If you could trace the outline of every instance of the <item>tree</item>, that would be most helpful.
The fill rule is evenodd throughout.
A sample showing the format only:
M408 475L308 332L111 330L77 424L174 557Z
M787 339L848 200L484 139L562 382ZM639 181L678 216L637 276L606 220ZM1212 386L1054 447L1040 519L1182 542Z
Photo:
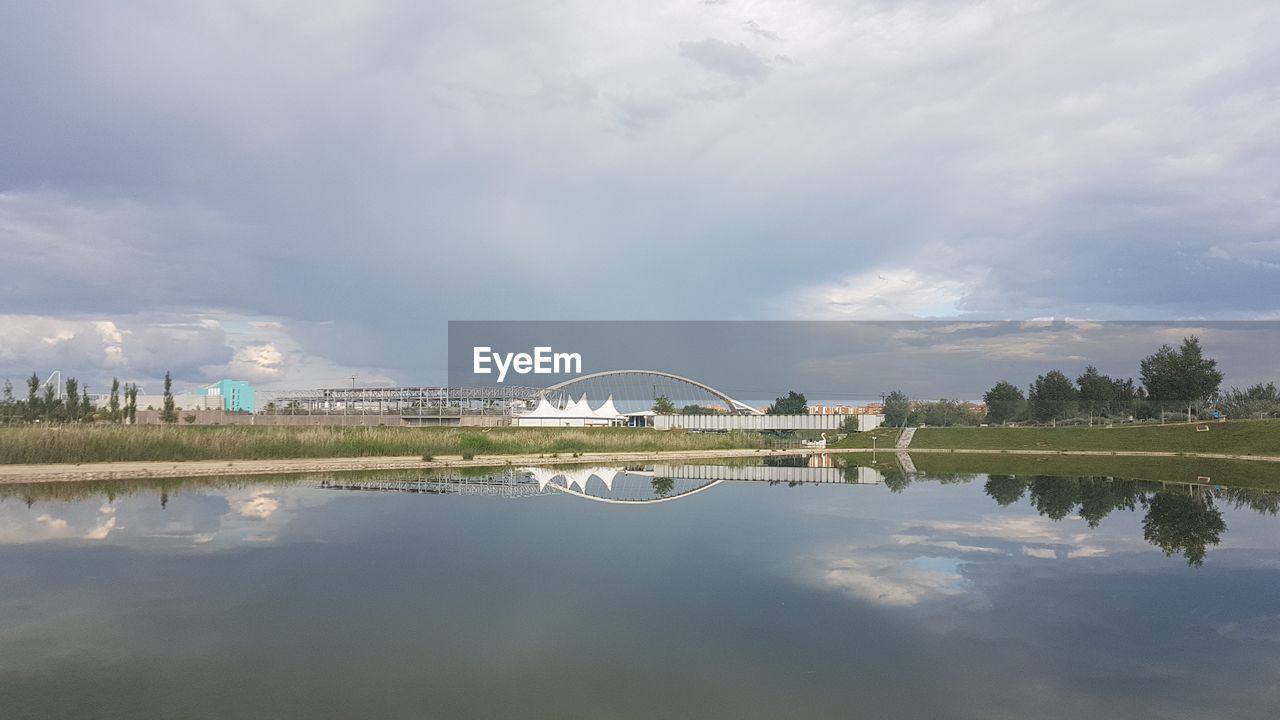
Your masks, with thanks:
M1137 414L1139 405L1145 394L1140 387L1135 388L1134 380L1130 378L1123 380L1117 378L1112 380L1112 399L1109 414L1114 415Z
M130 383L126 388L126 398L125 415L124 419L126 423L131 424L136 423L137 404L137 398L139 390L138 385Z
M981 420L974 407L959 400L943 399L937 401L917 403L908 415L907 424L914 425L944 426L967 425L977 425Z
M13 392L13 386L10 380L6 379L3 386L3 394L0 400L0 406L2 406L3 418L6 423L10 421L16 407L16 403Z
M666 396L663 395L656 398L652 408L655 413L662 415L667 415L676 414L677 409L674 403Z
M172 380L169 372L167 372L164 378L163 393L163 405L161 413L161 421L164 423L176 423L178 418L174 402L172 391Z
M1078 377L1076 382L1079 388L1079 400L1081 408L1087 411L1092 419L1092 415L1105 415L1109 414L1115 395L1115 384L1112 378L1100 373L1095 366L1089 365L1083 374Z
M983 397L984 401L988 407L987 421L994 423L1006 423L1019 417L1025 408L1026 399L1020 388L1013 384L1002 380L985 393Z
M79 393L78 380L74 377L69 377L64 380L65 389L64 412L65 419L70 422L77 420L79 415Z
M108 403L108 419L114 423L119 423L121 418L120 413L120 383L118 379L113 376Z
M775 402L769 407L768 411L770 414L783 415L802 415L807 414L807 402L804 395L791 389L786 396L776 398Z
M886 395L883 402L883 412L885 416L885 422L892 427L900 427L904 426L910 412L910 401L907 395L898 389Z
M53 419L56 415L60 413L62 403L56 396L56 389L52 383L44 385L44 395L41 401L41 407L46 421Z
M25 409L24 418L29 422L35 420L40 413L40 399L37 394L40 384L38 377L34 371L32 376L27 379L28 395Z
M93 406L87 392L87 388L82 388L81 390L80 407L79 416L82 420L87 419L92 419L93 411Z
M1075 411L1078 395L1074 385L1061 371L1055 369L1037 377L1028 394L1032 415L1038 421L1053 421L1072 416Z
M697 404L689 404L680 408L679 413L683 415L704 415L715 414L715 411L711 408Z
M1234 387L1221 398L1221 409L1228 417L1247 418L1258 418L1280 416L1280 393L1274 383L1259 383L1242 390Z
M1223 376L1216 368L1216 360L1205 358L1198 337L1190 336L1184 339L1178 351L1165 344L1153 354L1143 359L1140 364L1142 382L1148 394L1162 409L1168 404L1186 408L1190 422L1195 407L1202 404L1219 389Z

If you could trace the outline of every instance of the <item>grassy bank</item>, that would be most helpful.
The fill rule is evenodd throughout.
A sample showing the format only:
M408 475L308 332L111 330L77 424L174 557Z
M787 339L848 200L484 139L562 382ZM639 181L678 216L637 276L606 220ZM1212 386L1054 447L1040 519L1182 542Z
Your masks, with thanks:
M1194 458L1157 458L1094 456L1041 456L982 454L917 453L911 456L916 469L928 476L982 474L987 475L1107 477L1180 483L1209 484L1280 491L1280 467L1272 463Z
M868 432L850 433L845 439L828 444L833 448L867 448L892 449L895 445L901 431L899 428L882 427Z
M625 428L501 428L479 429L441 428L203 426L149 426L0 427L0 464L79 463L137 461L234 460L401 456L516 455L563 455L578 452L645 452L763 447L763 439L755 433L694 434Z
M1280 420L1214 422L1197 425L1147 425L1143 426L1038 428L975 427L923 428L916 431L911 448L933 448L1009 450L1039 450L1158 451L1189 453L1218 453L1280 456ZM1197 432L1197 426L1209 427L1207 432Z

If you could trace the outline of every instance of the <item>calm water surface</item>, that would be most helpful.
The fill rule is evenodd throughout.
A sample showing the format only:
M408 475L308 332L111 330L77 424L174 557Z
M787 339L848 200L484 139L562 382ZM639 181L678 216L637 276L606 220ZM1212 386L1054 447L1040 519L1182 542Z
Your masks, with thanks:
M90 485L0 486L0 718L1275 718L1280 707L1280 497L1258 492L1076 478L967 476L963 478L889 478L889 485L812 482L832 473L804 469L659 468L505 474L497 471L455 480L406 474ZM872 473L845 472L845 479L865 483L883 479Z

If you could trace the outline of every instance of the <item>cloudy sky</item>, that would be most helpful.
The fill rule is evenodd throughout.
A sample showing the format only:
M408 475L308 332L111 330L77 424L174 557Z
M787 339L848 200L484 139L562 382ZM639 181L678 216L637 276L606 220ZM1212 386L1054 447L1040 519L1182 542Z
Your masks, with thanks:
M113 375L146 383L171 369L182 386L231 375L276 388L368 382L443 383L447 319L1221 318L1280 318L1280 6L1267 0L1219 3L885 0L877 2L372 2L0 2L0 268L0 374L14 379L59 368L100 387Z

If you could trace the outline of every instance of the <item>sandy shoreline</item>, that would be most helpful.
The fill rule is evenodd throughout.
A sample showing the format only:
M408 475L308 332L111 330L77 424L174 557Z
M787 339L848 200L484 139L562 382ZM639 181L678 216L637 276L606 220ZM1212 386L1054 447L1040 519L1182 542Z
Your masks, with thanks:
M480 456L465 461L461 456L442 456L428 462L414 456L342 458L310 458L266 460L159 462L154 461L69 464L0 465L0 484L118 480L150 478L204 477L411 469L425 469L564 464L620 464L707 459L727 459L811 454L821 452L834 454L871 453L870 448L841 448L818 451L812 449L797 448L782 450L759 449L583 453L577 457L536 455ZM1070 451L963 449L911 449L905 452L915 455L936 453L1047 456L1147 457L1280 462L1280 456L1154 451L1106 451L1088 450ZM876 454L889 455L902 451L879 449Z

